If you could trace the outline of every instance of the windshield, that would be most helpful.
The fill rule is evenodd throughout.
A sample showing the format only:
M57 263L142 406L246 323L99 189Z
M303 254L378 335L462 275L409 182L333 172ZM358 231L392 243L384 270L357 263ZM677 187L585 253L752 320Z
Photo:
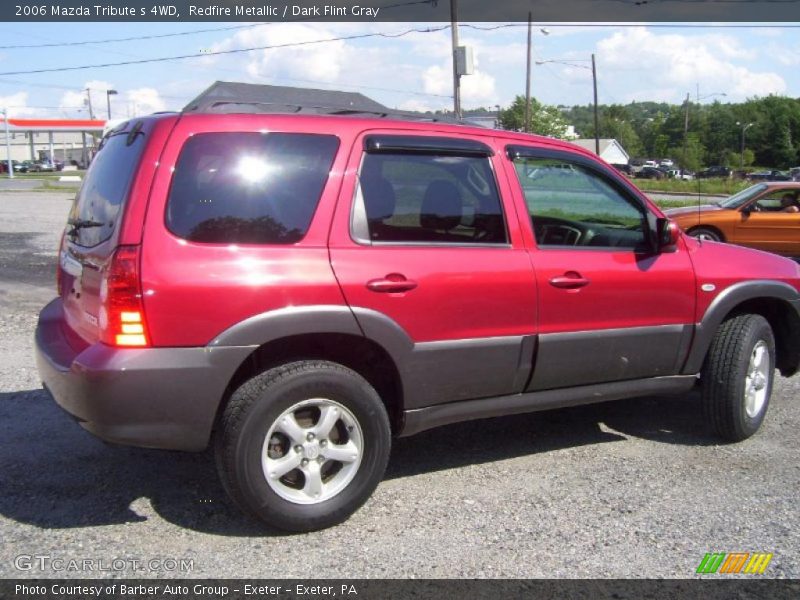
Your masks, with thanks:
M764 191L768 187L763 184L757 184L739 192L736 194L720 202L719 206L723 208L734 209L740 207L750 200Z

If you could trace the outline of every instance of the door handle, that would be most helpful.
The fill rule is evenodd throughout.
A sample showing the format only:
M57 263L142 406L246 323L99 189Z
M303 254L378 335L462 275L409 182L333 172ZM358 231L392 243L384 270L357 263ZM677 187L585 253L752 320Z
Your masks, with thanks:
M418 284L416 281L408 279L403 275L398 273L391 273L382 278L374 279L367 282L366 287L372 291L382 293L394 293L410 291L416 288Z
M570 271L561 276L553 277L549 281L552 286L565 289L575 289L583 287L589 284L590 280L581 276L578 272Z

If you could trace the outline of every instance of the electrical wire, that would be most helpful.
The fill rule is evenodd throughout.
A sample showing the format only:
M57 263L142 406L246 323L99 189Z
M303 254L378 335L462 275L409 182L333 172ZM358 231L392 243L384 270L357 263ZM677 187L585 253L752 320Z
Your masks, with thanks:
M382 32L358 34L347 36L339 36L330 38L300 42L291 42L287 43L236 49L213 51L166 57L164 57L88 65L62 67L21 71L0 72L0 76L33 74L72 71L91 69L156 63L220 55L225 55L255 51L294 47L299 47L317 44L378 37L389 38L397 38L414 33L431 33L451 28L449 24L438 27L411 29L396 33L388 33Z

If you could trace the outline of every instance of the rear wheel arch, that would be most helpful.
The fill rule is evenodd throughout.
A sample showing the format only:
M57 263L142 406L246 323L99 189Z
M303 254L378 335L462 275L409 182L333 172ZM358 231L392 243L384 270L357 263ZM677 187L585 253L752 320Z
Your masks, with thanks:
M325 332L294 335L273 339L259 346L240 364L229 381L217 410L217 425L234 391L246 381L274 367L300 360L322 360L342 365L362 376L377 392L386 407L393 433L399 432L403 425L403 383L395 360L380 344L365 337L348 333Z

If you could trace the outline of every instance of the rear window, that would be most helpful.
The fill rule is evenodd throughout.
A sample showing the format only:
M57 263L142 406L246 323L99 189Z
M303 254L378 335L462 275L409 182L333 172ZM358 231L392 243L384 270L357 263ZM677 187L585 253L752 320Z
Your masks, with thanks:
M272 133L207 133L194 135L184 145L176 166L169 195L166 220L168 229L177 236L190 241L212 243L289 244L302 240L307 231L324 187L338 146L338 138L328 135Z
M73 241L80 246L91 247L103 242L111 237L124 204L145 145L142 121L138 121L123 130L116 130L103 141L87 172L70 214L70 221L79 220L98 224L77 228Z

